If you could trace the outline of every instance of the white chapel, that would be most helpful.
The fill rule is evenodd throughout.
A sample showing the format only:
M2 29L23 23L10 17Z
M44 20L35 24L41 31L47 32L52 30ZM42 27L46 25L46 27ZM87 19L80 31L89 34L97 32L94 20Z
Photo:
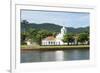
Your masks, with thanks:
M49 36L43 39L42 39L41 43L43 44L41 45L64 45L65 43L61 40L63 39L65 34L67 33L67 29L63 26L61 29L60 33L55 36L57 37L51 36Z

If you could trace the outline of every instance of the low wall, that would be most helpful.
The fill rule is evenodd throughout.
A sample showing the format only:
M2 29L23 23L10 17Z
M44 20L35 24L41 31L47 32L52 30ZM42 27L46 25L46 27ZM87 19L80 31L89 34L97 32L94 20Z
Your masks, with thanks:
M31 47L21 48L21 50L61 50L74 49L89 49L89 45L81 45L77 46L43 46L35 47Z

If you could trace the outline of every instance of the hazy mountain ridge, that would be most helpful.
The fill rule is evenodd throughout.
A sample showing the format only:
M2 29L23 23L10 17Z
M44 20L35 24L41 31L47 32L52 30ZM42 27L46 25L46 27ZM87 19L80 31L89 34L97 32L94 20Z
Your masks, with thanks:
M43 29L54 32L60 32L60 29L63 27L61 26L56 24L50 23L40 23L42 24L31 23L25 24L21 23L21 32L26 31L31 28L36 29ZM85 27L81 27L77 28L70 27L66 27L68 33L78 33L85 32L89 32L89 26Z

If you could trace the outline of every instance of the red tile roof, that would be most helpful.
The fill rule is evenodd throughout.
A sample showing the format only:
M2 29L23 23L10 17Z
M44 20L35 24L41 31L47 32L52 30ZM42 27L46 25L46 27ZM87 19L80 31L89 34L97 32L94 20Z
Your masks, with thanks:
M49 36L44 39L48 40L55 40L55 37L53 36Z

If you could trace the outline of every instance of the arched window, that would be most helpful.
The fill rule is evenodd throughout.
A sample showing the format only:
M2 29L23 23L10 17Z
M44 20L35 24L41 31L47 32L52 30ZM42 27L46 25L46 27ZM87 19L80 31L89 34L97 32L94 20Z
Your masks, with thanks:
M47 45L50 45L50 41L48 42L49 44Z
M51 45L53 45L53 42L51 40Z
M55 46L55 41L54 44Z
M59 44L60 46L60 41Z

